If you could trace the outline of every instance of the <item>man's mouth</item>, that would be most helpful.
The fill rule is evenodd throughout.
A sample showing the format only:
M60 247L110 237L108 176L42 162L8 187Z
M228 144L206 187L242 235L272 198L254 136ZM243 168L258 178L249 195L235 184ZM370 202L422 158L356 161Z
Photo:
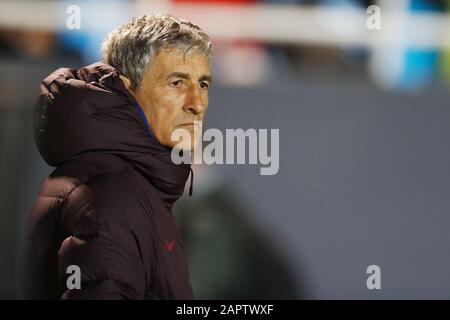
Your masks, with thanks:
M194 122L189 122L180 124L179 127L183 127L189 129L199 128L201 122L200 121L196 121Z

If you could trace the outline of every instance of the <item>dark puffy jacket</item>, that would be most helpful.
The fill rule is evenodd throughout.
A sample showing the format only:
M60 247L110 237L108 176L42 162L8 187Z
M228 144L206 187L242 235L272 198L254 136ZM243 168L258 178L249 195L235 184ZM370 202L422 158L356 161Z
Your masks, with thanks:
M28 218L23 249L22 290L25 298L56 299L193 299L185 254L176 222L171 210L174 203L182 194L190 172L190 165L176 165L171 162L170 151L155 140L138 104L119 79L117 69L102 63L97 63L78 70L63 68L57 70L43 81L34 119L36 143L42 156L49 165L57 167L44 183ZM66 282L74 273L69 265L77 265L81 271L81 289L68 289Z

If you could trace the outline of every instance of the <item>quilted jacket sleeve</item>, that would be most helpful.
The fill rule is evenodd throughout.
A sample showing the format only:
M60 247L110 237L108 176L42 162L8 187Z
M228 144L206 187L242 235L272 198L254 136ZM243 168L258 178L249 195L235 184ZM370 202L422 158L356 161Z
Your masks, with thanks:
M82 224L75 226L74 236L70 236L64 240L58 252L59 286L61 294L61 299L142 299L145 294L145 278L138 245L132 231L128 227L125 214L119 209L109 206L100 206L96 205L95 212L83 212L84 217L96 216L95 222L96 226L96 235L84 234Z

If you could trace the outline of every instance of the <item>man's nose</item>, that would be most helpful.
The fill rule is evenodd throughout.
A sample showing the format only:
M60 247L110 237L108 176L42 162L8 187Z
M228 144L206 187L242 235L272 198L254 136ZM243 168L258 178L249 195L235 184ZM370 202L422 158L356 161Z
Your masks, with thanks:
M185 110L191 112L195 114L199 114L204 112L207 106L207 103L201 93L200 88L196 87L193 87L190 91L188 95L188 98L185 105Z

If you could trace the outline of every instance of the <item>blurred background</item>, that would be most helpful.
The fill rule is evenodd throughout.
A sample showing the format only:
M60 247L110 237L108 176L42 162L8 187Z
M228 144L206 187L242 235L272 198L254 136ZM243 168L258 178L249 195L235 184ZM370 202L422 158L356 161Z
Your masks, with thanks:
M450 292L450 1L400 0L390 1L312 0L258 1L254 0L90 1L0 1L0 299L19 299L17 274L19 253L24 223L42 182L52 170L40 157L33 140L32 113L41 80L58 67L78 68L101 59L100 45L105 34L134 16L156 12L169 13L191 20L211 35L215 49L214 78L205 128L280 128L280 170L275 176L261 176L256 165L195 166L194 196L183 196L174 209L185 242L195 297L201 299L263 298L270 299L406 299L427 298L449 299ZM378 265L381 269L381 290L369 290L366 285L368 265Z

